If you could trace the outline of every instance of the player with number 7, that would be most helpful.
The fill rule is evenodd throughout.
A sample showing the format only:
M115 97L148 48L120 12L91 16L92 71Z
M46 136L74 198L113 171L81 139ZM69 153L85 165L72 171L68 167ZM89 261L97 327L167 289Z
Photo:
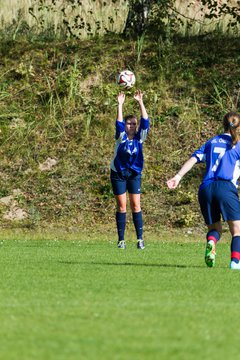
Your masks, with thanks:
M240 162L235 162L234 169L230 175L232 168L226 163L221 179L217 177L217 172L225 153L234 147L240 139L239 130L240 132L240 115L235 112L228 112L223 119L223 123L224 133L219 134L209 140L193 153L191 157L184 163L182 167L174 177L167 181L168 189L175 189L184 175L197 163L206 162L206 171L198 192L198 198L202 214L208 228L207 237L207 242L205 254L205 262L208 267L213 267L215 264L216 248L216 244L220 239L222 232L221 218L228 223L232 237L231 248L231 265L234 262L240 266L240 206L237 189L237 180L240 175Z

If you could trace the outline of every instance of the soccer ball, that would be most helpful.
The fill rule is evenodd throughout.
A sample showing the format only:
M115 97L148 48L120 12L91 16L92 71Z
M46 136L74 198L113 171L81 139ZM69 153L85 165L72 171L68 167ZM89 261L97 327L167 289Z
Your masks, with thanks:
M132 71L128 70L123 70L117 74L117 77L116 81L118 85L124 88L128 88L132 87L135 83L136 79L134 73Z

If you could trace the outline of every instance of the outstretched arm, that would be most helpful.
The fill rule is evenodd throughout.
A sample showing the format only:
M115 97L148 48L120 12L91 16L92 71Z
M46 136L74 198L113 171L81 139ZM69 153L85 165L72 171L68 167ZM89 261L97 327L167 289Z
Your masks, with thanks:
M143 93L139 90L137 90L134 96L135 100L137 100L139 104L141 115L142 118L147 119L148 119L148 114L146 110L145 106L143 102Z
M184 164L180 170L174 177L167 181L167 186L171 189L175 189L178 185L180 181L185 174L192 169L192 168L197 162L197 158L195 157L190 157Z
M125 100L125 94L122 92L120 92L117 97L118 102L117 119L118 121L122 122L123 120L123 104Z

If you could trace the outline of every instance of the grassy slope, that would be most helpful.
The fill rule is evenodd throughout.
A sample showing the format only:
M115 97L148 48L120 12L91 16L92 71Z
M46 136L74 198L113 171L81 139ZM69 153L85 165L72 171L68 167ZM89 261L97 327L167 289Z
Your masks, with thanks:
M139 41L127 40L119 36L110 36L89 41L59 41L18 39L14 41L3 38L0 47L0 116L1 140L0 187L2 196L12 194L13 189L20 188L23 194L17 197L18 205L28 211L30 217L16 226L54 225L66 225L69 229L84 228L96 223L106 225L114 221L114 201L109 181L109 163L113 153L114 122L116 111L116 95L119 90L115 84L116 69L131 68L137 76L136 86L145 91L145 102L152 121L152 129L145 147L146 166L143 175L143 206L146 228L170 225L192 226L202 221L198 209L196 194L202 173L202 167L196 167L186 178L179 189L173 193L166 190L165 180L174 173L195 148L221 128L221 119L225 112L239 107L239 39L222 38L219 34L200 38L170 39L163 41L159 38L143 39ZM54 158L59 162L51 171L41 172L38 167L48 157ZM136 111L132 90L127 91L126 112ZM1 217L8 209L2 206ZM7 222L2 220L3 226L8 226Z

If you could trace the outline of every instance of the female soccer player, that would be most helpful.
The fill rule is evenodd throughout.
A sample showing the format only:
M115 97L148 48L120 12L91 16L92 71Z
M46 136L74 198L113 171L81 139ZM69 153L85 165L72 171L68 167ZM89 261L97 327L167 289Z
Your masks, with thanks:
M231 205L229 212L235 212L235 219L237 220L228 221L230 231L232 235L231 250L231 257L230 268L233 269L240 270L240 205L238 193L238 179L240 175L240 141L238 141L235 146L231 149L226 151L224 155L221 160L215 175L219 187L222 191L223 200L227 199L227 204L230 203Z
M150 123L143 101L143 94L141 91L137 91L134 96L139 105L141 116L139 128L137 125L137 119L135 115L129 115L123 118L123 106L125 99L125 94L122 92L119 93L117 99L118 103L118 107L116 125L116 133L115 137L116 141L114 157L111 163L111 182L117 205L116 220L118 235L118 248L125 249L126 245L124 237L126 222L126 208L127 200L126 191L128 191L133 221L136 230L137 240L137 249L144 249L145 247L143 239L143 224L142 213L140 204L141 182L141 175L144 162L142 145L148 134Z
M206 162L206 171L202 182L199 188L198 197L201 211L208 229L207 236L207 242L205 254L205 262L208 267L213 267L215 264L216 244L220 239L222 231L221 216L222 215L223 220L228 222L230 232L232 236L231 251L231 262L230 267L235 268L233 262L240 267L238 264L240 257L240 206L237 191L232 182L227 180L231 180L236 183L236 178L240 176L239 165L236 161L234 168L227 161L221 162L225 156L239 141L240 119L240 115L234 112L229 112L224 117L223 121L224 133L211 138L196 151L192 155L184 164L178 173L171 179L166 182L170 189L176 188L184 175L197 163Z

